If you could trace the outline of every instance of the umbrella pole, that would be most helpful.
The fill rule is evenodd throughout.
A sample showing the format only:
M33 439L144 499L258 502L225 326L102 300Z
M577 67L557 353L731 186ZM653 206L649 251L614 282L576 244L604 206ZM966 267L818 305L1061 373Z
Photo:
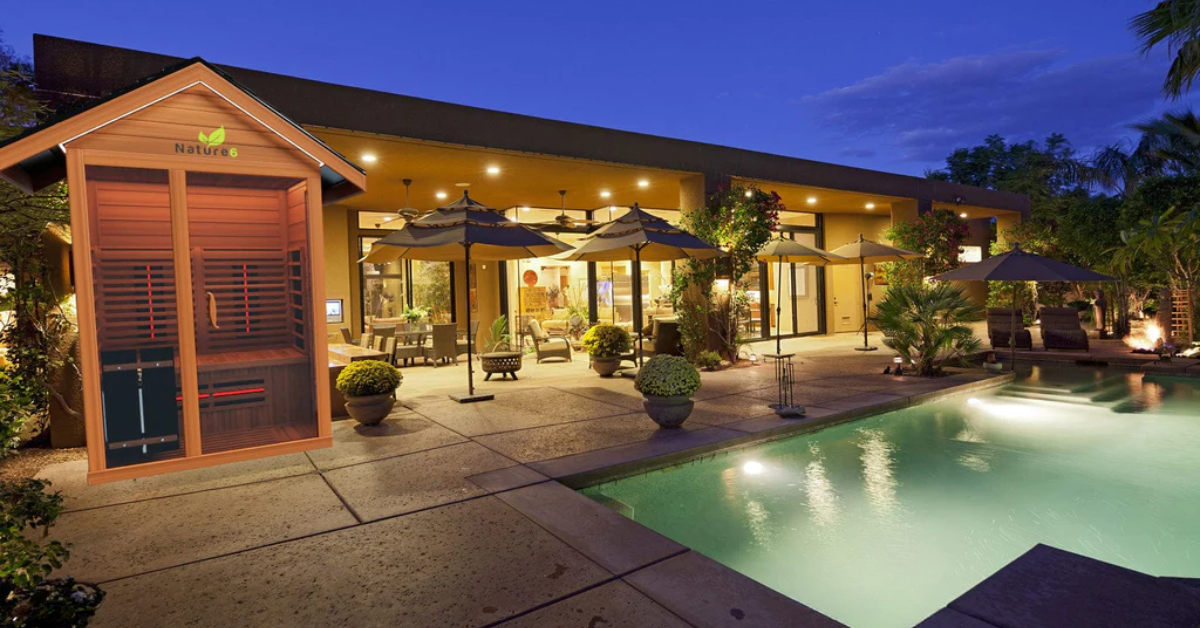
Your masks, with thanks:
M782 293L783 277L782 273L783 261L783 256L779 256L779 261L777 283L776 308L775 306L776 320L775 319L777 347L776 354L781 356L781 335L782 331L781 320L781 311Z
M641 333L643 326L641 325L642 305L641 273L640 262L640 248L635 246L635 261L632 269L633 279L631 283L634 292L633 305L634 331L638 336L636 348L638 361L639 370L643 363L643 359L644 339Z
M869 290L865 270L865 257L860 257L860 277L862 284L863 333L863 338L864 342L862 347L857 349L860 351L871 351L876 348L870 346L868 340Z
M473 380L473 360L474 338L471 332L471 321L470 282L471 273L470 258L470 250L471 244L467 242L464 246L465 254L465 270L466 278L465 287L466 297L465 301L466 311L466 332L468 351L468 394L464 396L460 395L450 396L461 403L465 403L490 400L494 398L494 395L475 395Z
M1018 298L1018 290L1019 282L1013 282L1013 299L1012 308L1010 316L1010 354L1011 370L1015 375L1016 359L1016 329Z

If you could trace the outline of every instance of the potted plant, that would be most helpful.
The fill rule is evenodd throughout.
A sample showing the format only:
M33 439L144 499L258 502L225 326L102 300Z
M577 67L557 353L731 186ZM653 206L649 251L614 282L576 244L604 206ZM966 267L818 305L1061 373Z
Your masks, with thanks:
M388 415L396 403L394 392L403 379L399 369L386 362L374 360L353 361L343 369L336 381L336 387L346 398L345 407L349 415L363 425L377 425Z
M690 398L701 386L700 374L685 358L667 355L656 355L646 362L640 370L635 381L635 388L645 396L643 406L648 415L662 428L678 428L688 417L694 408L694 401Z
M610 376L619 369L621 354L629 351L631 347L631 339L629 333L622 328L611 324L600 324L592 327L583 335L582 344L585 350L591 357L591 364L594 371L605 377Z
M408 307L406 306L403 311L402 316L409 323L415 323L419 322L429 314L425 309L418 307Z

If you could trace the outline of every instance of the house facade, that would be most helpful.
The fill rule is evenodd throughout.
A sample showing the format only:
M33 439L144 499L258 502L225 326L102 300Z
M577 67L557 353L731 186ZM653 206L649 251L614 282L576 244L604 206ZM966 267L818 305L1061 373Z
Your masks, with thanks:
M357 262L374 241L421 213L457 199L468 188L472 197L516 220L538 224L560 239L576 243L591 227L635 204L674 222L721 185L750 185L779 193L788 209L780 220L784 235L829 250L863 236L879 240L894 221L911 219L934 208L950 208L971 223L969 255L986 256L994 222L1001 231L1028 214L1028 199L1021 195L708 144L538 118L332 84L223 65L221 69L264 102L364 170L370 184L365 193L325 206L323 218L327 334L336 339L344 326L354 338L374 321L400 319L408 308L424 309L433 320L463 320L466 306L485 326L503 313L514 325L533 317L549 329L569 327L572 317L614 322L632 327L633 275L641 275L643 311L649 317L668 314L672 263L585 263L547 259L475 263L467 293L461 288L468 275L460 263L406 261L380 265ZM753 337L854 332L863 325L859 267L785 266L781 289L776 264L763 264L748 286L753 314L746 330ZM45 36L35 36L34 57L37 84L51 102L77 104L104 97L182 61L172 57ZM886 288L881 278L870 282L877 296Z

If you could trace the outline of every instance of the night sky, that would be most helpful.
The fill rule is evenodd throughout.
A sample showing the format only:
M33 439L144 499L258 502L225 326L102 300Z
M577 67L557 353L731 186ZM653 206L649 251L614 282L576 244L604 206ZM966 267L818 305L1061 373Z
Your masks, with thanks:
M472 2L452 0L417 2L268 2L204 0L7 2L0 21L5 40L21 54L31 54L34 32L185 57L201 56L213 62L475 106L911 174L939 165L953 148L974 145L993 132L1014 140L1038 139L1060 131L1081 151L1132 136L1127 124L1188 103L1163 101L1159 87L1168 61L1165 51L1141 58L1125 26L1130 17L1154 4L1148 0L1007 0L999 3L964 0L793 2Z

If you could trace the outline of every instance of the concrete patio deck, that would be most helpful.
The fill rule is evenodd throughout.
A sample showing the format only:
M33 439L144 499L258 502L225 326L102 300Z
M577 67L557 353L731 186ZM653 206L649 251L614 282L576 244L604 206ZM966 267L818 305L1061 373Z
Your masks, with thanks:
M68 499L54 536L73 544L67 571L81 580L99 582L108 593L94 627L234 626L441 626L582 627L837 626L841 625L578 494L571 488L605 477L906 405L953 387L973 388L997 383L978 371L932 380L881 375L890 352L854 353L849 336L788 341L804 353L797 363L796 400L810 407L808 419L777 419L766 404L775 394L770 364L704 374L694 414L682 430L659 430L643 413L631 379L604 379L586 370L586 355L569 364L527 365L519 382L486 382L479 388L497 394L494 401L460 406L444 395L464 388L465 367L409 368L400 395L403 405L380 426L366 429L345 421L334 424L334 448L92 487L86 486L84 461L58 464L42 471Z

